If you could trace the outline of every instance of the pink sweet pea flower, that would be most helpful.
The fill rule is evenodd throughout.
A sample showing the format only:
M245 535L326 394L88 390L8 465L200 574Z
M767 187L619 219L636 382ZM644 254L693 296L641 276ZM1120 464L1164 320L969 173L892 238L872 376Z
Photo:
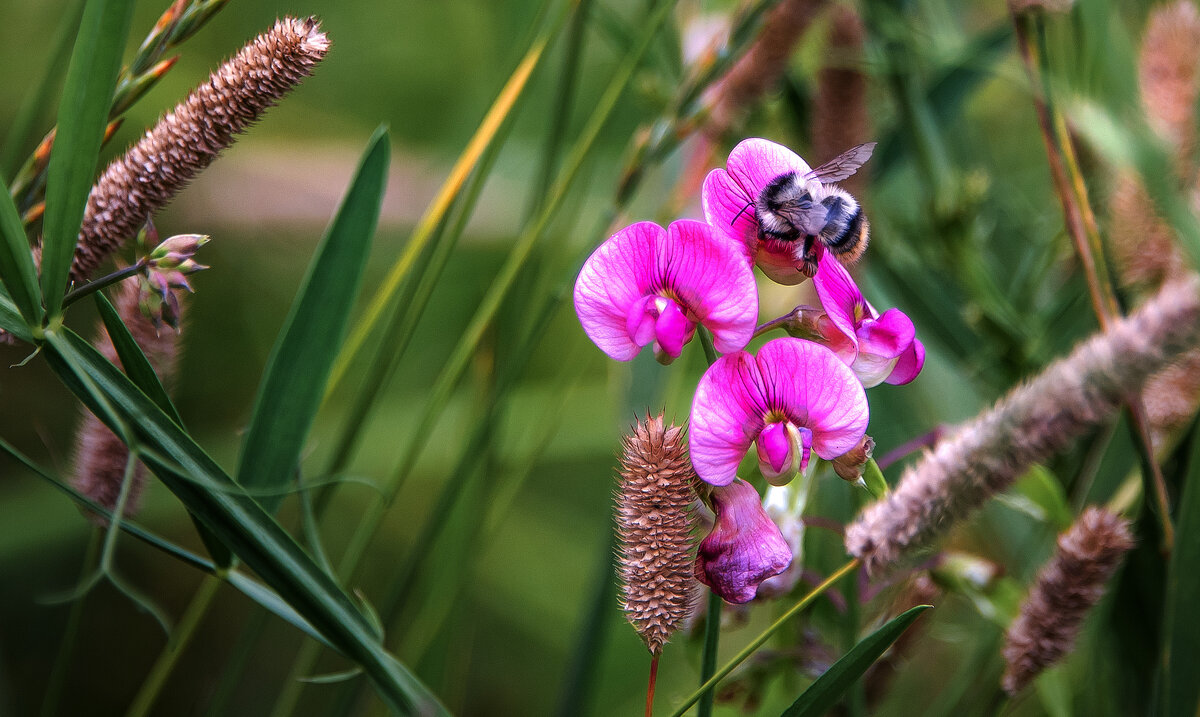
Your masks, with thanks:
M712 485L727 485L735 479L738 465L752 444L756 445L761 471L770 483L783 486L799 472L808 469L811 451L829 461L855 448L865 433L869 415L864 388L852 371L827 348L807 340L787 337L770 341L761 348L756 357L742 351L721 357L708 369L697 387L691 410L690 455L697 476Z
M802 158L784 146L758 137L741 141L731 152L727 161L727 169L714 169L705 179L702 190L702 201L706 222L744 247L745 255L775 282L787 285L799 284L810 276L804 272L805 263L801 256L802 242L765 239L760 235L754 204L760 194L773 180L788 173L807 174L811 168ZM819 256L825 251L821 242L815 242L814 246Z
M792 561L792 552L778 528L766 513L754 487L740 479L726 486L714 488L711 497L716 518L713 530L699 545L695 566L695 577L729 603L745 603L753 600L761 582L786 570Z
M651 222L639 222L619 231L598 247L585 263L575 284L574 297L576 312L587 336L605 353L616 360L630 361L644 345L653 344L656 357L661 363L669 363L680 355L683 346L693 337L697 322L712 330L715 348L722 353L740 350L749 342L755 329L758 311L757 289L751 269L733 244L700 221L678 220L665 229Z
M883 382L899 385L912 381L922 369L925 356L923 344L915 338L915 329L910 319L895 307L879 315L866 300L847 271L837 260L821 261L813 283L827 316L818 322L818 328L838 357L850 367L867 388Z

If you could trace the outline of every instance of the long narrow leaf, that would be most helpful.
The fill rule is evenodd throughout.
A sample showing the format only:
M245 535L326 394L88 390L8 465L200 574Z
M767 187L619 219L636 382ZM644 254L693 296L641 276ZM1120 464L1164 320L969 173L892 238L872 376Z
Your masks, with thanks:
M174 459L180 468L166 465L147 456L145 462L196 517L200 520L339 651L362 666L375 684L380 696L396 711L407 714L445 714L444 709L426 687L383 649L371 626L351 600L256 500L236 490L237 485L205 452L125 376L76 333L64 330L46 333L48 341L47 361L69 388L86 403L95 404L84 381L93 383L134 431L138 441ZM228 492L207 490L198 482L181 476L179 471L231 487Z
M4 286L0 285L0 328L25 341L32 342L33 335L31 330Z
M380 127L372 136L355 176L338 211L310 265L308 273L271 354L259 391L238 470L238 482L249 488L282 488L295 472L305 440L324 394L326 381L345 334L371 244L386 183L390 152L387 131ZM260 501L269 512L275 512L282 495L263 497Z
M820 717L832 709L840 698L870 666L908 627L930 605L918 605L896 617L861 641L828 669L783 713L781 717Z
M1185 482L1178 507L1176 542L1171 555L1167 579L1164 632L1166 644L1166 660L1163 671L1163 714L1172 717L1179 716L1194 717L1200 707L1200 683L1195 679L1200 672L1200 620L1195 619L1192 609L1196 596L1200 594L1200 572L1195 567L1200 564L1200 428L1193 428Z
M176 423L182 427L182 421L153 367L111 303L100 291L95 296L98 311L126 374L134 384Z
M111 303L100 291L95 296L99 313L127 376L179 426L183 426L182 420L159 378L143 352ZM227 547L200 522L192 515L192 519L205 546L217 565L228 568L232 563L232 556Z
M58 128L48 167L43 243L41 287L48 309L54 317L61 313L61 298L65 293L77 237L95 170L134 6L133 0L87 0L58 109Z
M0 278L13 301L28 324L35 326L40 325L44 314L36 269L19 214L10 196L8 186L0 178Z

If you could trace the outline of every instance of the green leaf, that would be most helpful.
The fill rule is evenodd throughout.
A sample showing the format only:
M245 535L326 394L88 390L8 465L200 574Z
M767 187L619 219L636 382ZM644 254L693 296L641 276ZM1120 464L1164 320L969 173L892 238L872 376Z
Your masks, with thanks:
M1068 528L1074 522L1074 517L1061 484L1048 470L1040 466L1035 466L1020 479L1011 490L999 496L998 500L1009 508L1022 512L1060 532Z
M371 138L347 194L312 261L308 273L268 361L245 442L237 475L239 484L252 488L282 488L296 472L304 442L322 400L330 371L345 336L374 233L386 180L390 153L387 131L380 127ZM262 506L274 513L282 496L261 498Z
M94 294L99 313L125 373L133 383L179 426L184 424L155 371L113 305L101 291Z
M134 384L178 425L182 427L183 422L154 369L115 309L102 292L96 292L95 296L99 313L126 374ZM232 563L232 556L227 547L200 522L193 516L191 517L206 548L217 564L228 568Z
M918 605L896 617L861 641L827 670L783 713L782 717L820 717L833 708L839 699L870 666L907 628L930 605Z
M33 342L33 335L30 328L4 286L0 286L0 328L27 342Z
M37 274L29 244L18 211L11 198L7 185L0 178L0 279L28 325L40 326L44 311L42 306Z
M75 246L87 199L92 184L134 6L133 0L89 0L84 10L58 110L58 128L49 161L46 190L46 212L43 224L42 292L52 316L61 315L61 299L65 294Z
M1163 714L1169 717L1195 717L1200 706L1200 682L1195 677L1200 674L1200 620L1196 619L1193 606L1200 589L1200 528L1200 422L1192 428L1190 451L1182 494L1178 503L1176 532L1174 549L1170 557L1166 586L1164 631L1166 659L1162 675Z
M383 700L399 713L445 714L445 710L422 683L382 648L369 622L328 574L321 570L295 541L253 498L239 491L237 484L172 420L125 376L76 333L65 330L46 332L48 364L77 396L103 416L90 391L97 390L134 433L134 438L175 461L177 466L168 466L148 453L143 460L185 506L340 652L363 667ZM204 487L206 481L230 487L228 491L215 491Z

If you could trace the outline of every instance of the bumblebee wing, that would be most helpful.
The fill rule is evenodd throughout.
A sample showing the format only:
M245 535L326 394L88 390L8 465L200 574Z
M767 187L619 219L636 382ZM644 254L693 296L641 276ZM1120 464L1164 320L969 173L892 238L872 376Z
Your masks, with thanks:
M805 175L805 179L814 179L823 183L830 183L844 180L854 174L871 156L877 142L868 142L851 148L828 162L812 170Z

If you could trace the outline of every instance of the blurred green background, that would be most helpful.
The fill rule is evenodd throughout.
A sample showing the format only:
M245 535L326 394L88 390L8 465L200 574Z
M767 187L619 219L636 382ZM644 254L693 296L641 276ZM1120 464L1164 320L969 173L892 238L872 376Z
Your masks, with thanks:
M314 248L374 127L385 122L393 134L393 165L362 304L400 254L418 218L524 51L538 9L536 2L276 2L235 0L181 50L179 64L131 112L101 161L117 155L222 60L283 14L318 15L334 46L314 76L257 124L155 220L161 234L211 234L187 313L175 400L192 434L223 466L232 467L265 361ZM925 372L910 386L870 390L877 456L939 425L962 421L1096 328L1082 279L1073 265L1003 3L867 3L869 102L878 148L864 202L873 220L873 248L859 273L872 303L909 312L930 352ZM635 415L651 407L683 421L704 362L697 349L667 369L644 356L626 366L606 361L579 331L567 295L502 405L454 523L427 557L406 610L399 653L456 713L486 715L578 713L562 703L595 602L604 606L583 694L583 715L639 714L648 661L617 608L609 570L612 478L619 436ZM441 488L460 479L451 472L469 431L490 407L488 396L543 297L570 288L580 260L605 236L611 202L632 135L658 114L679 83L676 35L691 13L729 11L728 4L681 4L676 23L665 32L604 130L564 213L537 249L395 504L353 586L373 601L385 594ZM530 94L398 373L386 386L349 473L368 482L382 482L395 466L436 376L495 274L534 201L563 49L559 41L531 83ZM53 600L77 580L91 526L67 499L4 458L0 476L0 714L37 714L70 608ZM103 584L88 596L60 714L121 714L165 642L157 624ZM1061 86L1133 108L1131 52L1150 3L1098 4L1049 23ZM970 676L991 670L997 632L961 597L952 597L922 636L922 663L902 674L883 710L890 714L937 714L927 673L960 665L967 698L940 706L949 714L988 714ZM41 462L68 476L79 407L40 361L0 379L0 434ZM154 714L204 714L254 609L244 597L225 590L171 678ZM32 83L46 70L51 37L70 4L50 1L0 6L1 129L10 126ZM807 153L813 106L814 77L825 61L820 15L791 60L785 83L750 110L741 136L764 135ZM1050 551L1054 531L1007 507L993 505L957 539L1023 580ZM647 3L612 2L588 31L567 136L573 138L602 91ZM267 715L302 640L294 629L272 619L244 663L226 714ZM134 541L124 540L118 570L177 619L202 576ZM679 638L664 654L658 700L663 710L693 689L700 655L694 640ZM624 220L659 219L684 162L678 151L647 176ZM152 485L138 520L200 552L186 515L162 485ZM309 466L321 466L361 378L360 365L324 408L310 438ZM323 537L336 557L375 490L353 482L342 488ZM1118 430L1093 489L1101 499L1134 464L1125 430ZM848 520L863 497L830 476L819 486L816 513ZM724 640L722 655L733 654L770 616L765 608ZM327 714L335 686L310 686L298 713ZM812 571L831 570L842 556L836 540L817 537ZM131 53L164 6L140 1L130 43ZM786 680L769 690L764 715L795 698L800 682ZM1084 154L1100 207L1109 173L1099 158ZM779 314L797 302L795 292L763 287ZM26 356L21 347L3 347L0 363L14 366ZM71 311L76 328L95 323L89 306ZM344 670L345 663L326 657L318 671ZM285 525L295 522L296 500L284 505ZM1032 700L1018 709L1039 715L1042 705ZM685 214L700 217L698 196ZM719 164L737 136L717 150ZM53 121L49 106L38 133Z

